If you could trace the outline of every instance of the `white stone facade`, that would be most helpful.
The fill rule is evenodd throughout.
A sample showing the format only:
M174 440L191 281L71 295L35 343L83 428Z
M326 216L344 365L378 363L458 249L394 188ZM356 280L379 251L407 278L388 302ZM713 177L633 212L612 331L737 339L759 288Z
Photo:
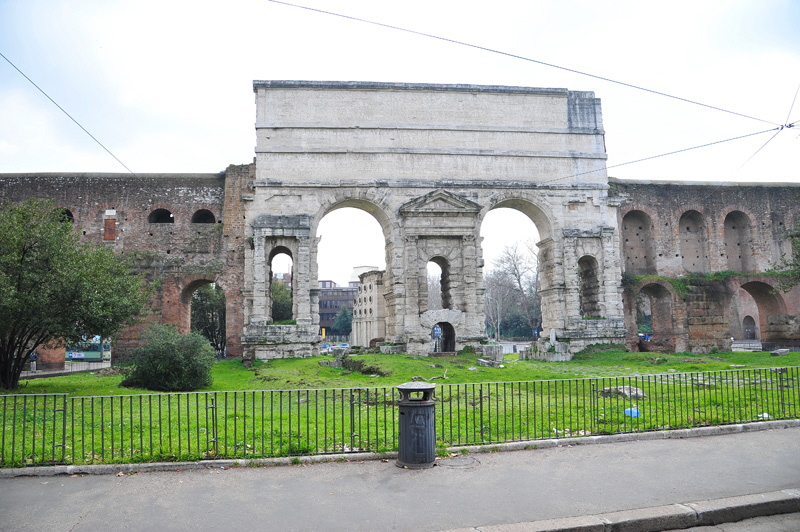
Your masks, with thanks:
M385 235L387 265L383 277L386 341L406 344L409 352L425 354L430 350L430 328L441 318L427 309L427 263L434 259L448 274L446 320L454 329L456 349L484 338L483 273L480 227L486 212L499 207L515 208L528 216L538 227L544 330L555 329L558 340L570 342L570 352L589 343L618 340L623 334L616 204L609 201L601 105L591 92L495 86L329 82L259 81L253 83L257 104L256 178L247 211L252 248L246 257L245 356L265 357L276 351L258 340L258 330L269 321L269 264L277 251L292 255L295 316L299 325L312 327L317 324L317 228L321 219L335 208L354 207L370 213L379 223ZM583 316L581 261L593 264L592 321ZM304 338L312 355L319 338Z
M384 340L386 335L385 293L383 283L383 272L374 270L359 275L359 286L353 310L353 327L351 335L351 344L357 346L369 346L372 342Z

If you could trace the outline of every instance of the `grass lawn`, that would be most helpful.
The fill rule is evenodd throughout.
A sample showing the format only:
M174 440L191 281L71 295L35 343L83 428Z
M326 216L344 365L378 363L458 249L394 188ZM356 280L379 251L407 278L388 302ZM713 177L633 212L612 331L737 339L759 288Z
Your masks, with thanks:
M396 386L415 377L436 378L436 444L442 447L575 436L669 429L800 417L800 352L774 358L767 353L671 354L609 351L579 354L570 362L519 361L516 355L506 357L503 368L479 367L475 353L443 358L402 355L358 355L351 358L363 364L363 372L318 365L331 357L270 360L245 369L240 360L219 361L213 369L214 384L198 393L162 394L119 387L122 375L104 375L105 371L23 381L19 396L0 395L0 467L40 464L116 463L286 456L367 450L382 452L397 450L400 419Z
M365 374L344 369L319 366L319 360L332 360L333 356L299 359L278 359L265 362L257 361L253 368L245 368L238 359L218 362L213 369L214 384L202 391L271 390L380 387L393 386L410 381L416 376L428 379L446 374L446 378L432 381L441 384L452 384L627 376L726 370L732 369L800 366L800 351L781 357L774 357L767 353L731 352L702 355L686 353L636 353L615 350L580 354L568 362L519 361L517 355L506 355L503 368L478 367L476 354L440 358L405 355L357 355L352 357L378 369ZM154 393L147 390L120 387L121 375L102 375L100 371L59 377L21 381L21 387L12 393L33 394L64 393L73 396L98 396Z

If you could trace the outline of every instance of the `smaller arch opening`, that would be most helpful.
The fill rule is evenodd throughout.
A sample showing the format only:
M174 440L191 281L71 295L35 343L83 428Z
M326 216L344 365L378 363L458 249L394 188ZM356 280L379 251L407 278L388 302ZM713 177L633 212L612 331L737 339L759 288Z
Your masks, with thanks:
M174 223L174 215L167 209L160 208L151 212L148 217L148 223L156 223L160 224L169 223Z
M66 208L61 208L60 211L62 221L67 221L71 223L74 223L74 218L73 214L70 210Z
M223 289L215 283L203 279L190 284L184 291L182 295L182 301L190 304L191 330L200 334L207 338L219 359L225 358L227 338L226 325L226 298Z
M448 322L438 322L431 330L431 337L433 341L433 352L455 352L455 328Z
M214 215L210 210L206 209L200 209L193 214L191 219L191 223L195 223L212 224L216 222L216 219Z
M746 340L758 340L756 320L752 316L748 315L744 317L742 325L743 326L744 338Z
M588 319L593 319L600 318L600 305L599 301L600 291L600 287L598 275L598 264L595 258L587 255L581 258L578 262L580 277L580 297L581 317Z
M293 261L291 253L289 249L284 247L277 247L270 254L269 260L270 284L269 288L271 309L270 314L272 321L276 323L293 319L294 313L292 276L293 268Z
M428 310L446 309L450 309L452 305L452 300L450 286L450 264L444 257L433 257L427 264Z
M675 341L673 324L672 301L670 292L664 286L654 283L643 286L637 299L637 324L639 331L639 351L654 351L661 347L674 348Z

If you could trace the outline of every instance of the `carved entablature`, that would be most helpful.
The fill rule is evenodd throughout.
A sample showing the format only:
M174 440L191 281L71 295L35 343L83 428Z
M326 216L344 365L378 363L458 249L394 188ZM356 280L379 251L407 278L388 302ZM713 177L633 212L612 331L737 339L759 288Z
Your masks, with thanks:
M442 189L439 189L413 199L402 205L399 209L406 234L425 236L460 237L464 235L476 235L479 225L480 205L454 193Z
M461 196L442 189L438 189L422 196L416 198L402 205L399 210L402 215L407 217L412 216L446 216L450 217L456 215L477 216L481 209L480 205Z

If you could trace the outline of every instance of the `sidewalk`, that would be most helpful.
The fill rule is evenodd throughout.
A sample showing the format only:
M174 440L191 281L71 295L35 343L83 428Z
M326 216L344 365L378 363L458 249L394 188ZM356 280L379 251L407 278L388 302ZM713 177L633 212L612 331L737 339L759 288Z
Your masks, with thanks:
M106 360L101 362L65 362L64 369L42 369L39 363L39 369L34 372L26 370L22 371L20 377L21 380L63 376L77 373L95 371L105 368L111 367L111 361Z
M101 475L77 473L71 468L72 475L10 478L11 470L0 470L0 530L100 532L111 530L145 531L226 530L335 531L426 531L457 530L497 532L544 530L618 531L669 530L675 521L663 521L661 528L643 528L643 521L630 520L667 506L675 514L698 515L716 508L716 518L743 518L748 508L763 515L780 510L800 513L800 422L770 422L756 425L605 437L529 443L539 449L502 452L461 454L437 461L437 467L424 470L397 469L393 459L333 462L277 467L231 467L213 462L198 465L164 464L165 471L131 474L148 466L102 466L92 472L118 473ZM601 518L583 528L541 528L543 520L574 518L587 519ZM685 437L719 432L734 431L721 436ZM612 513L619 519L617 527L610 525ZM55 469L36 468L51 474Z

